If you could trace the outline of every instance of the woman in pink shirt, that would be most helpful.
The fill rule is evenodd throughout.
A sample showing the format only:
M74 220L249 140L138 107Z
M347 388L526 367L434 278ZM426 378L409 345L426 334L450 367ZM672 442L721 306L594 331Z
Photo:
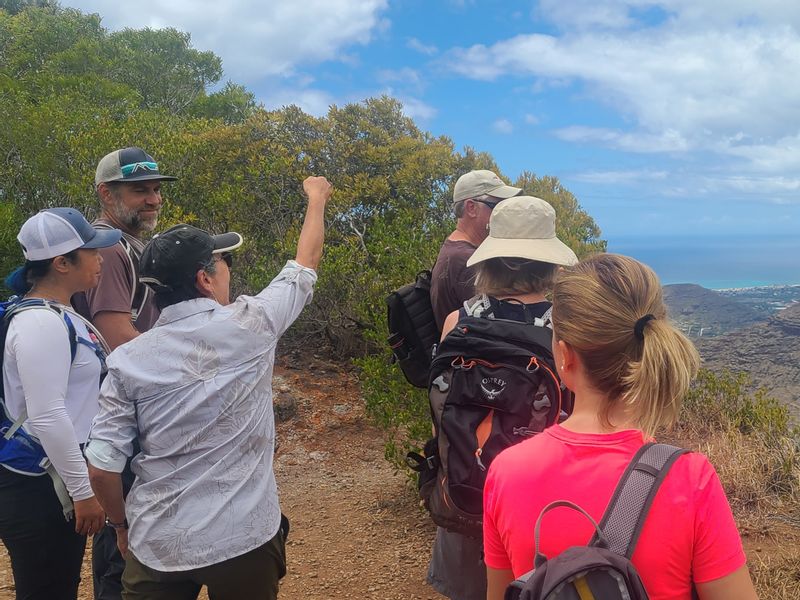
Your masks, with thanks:
M622 474L635 453L659 427L671 425L679 414L680 405L699 366L699 357L692 343L668 322L659 280L650 268L625 256L602 253L565 270L559 277L553 294L554 354L561 381L576 394L573 413L566 421L501 453L491 465L484 491L484 549L488 581L487 600L502 600L507 584L532 568L534 556L534 524L541 510L553 500L572 500L599 522ZM699 453L682 454L669 471L649 512L632 559L652 600L690 600L694 586L701 600L751 600L757 597L746 565L742 545L727 499L713 466ZM543 521L539 551L550 558L573 546L587 544L594 531L590 522L577 512L560 509L548 513Z

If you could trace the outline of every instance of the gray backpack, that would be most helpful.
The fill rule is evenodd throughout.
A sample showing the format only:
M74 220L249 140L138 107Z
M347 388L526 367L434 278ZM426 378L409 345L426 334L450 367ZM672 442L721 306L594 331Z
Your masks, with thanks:
M631 460L618 485L599 525L580 507L570 501L554 501L541 511L535 526L535 548L534 569L510 584L505 593L505 600L582 600L589 597L598 600L645 600L649 598L638 573L630 560L652 503L661 484L675 460L687 450L663 444L648 443L644 445ZM545 514L558 507L570 508L583 514L595 526L595 533L588 545L571 547L555 557L548 559L539 551L540 527Z

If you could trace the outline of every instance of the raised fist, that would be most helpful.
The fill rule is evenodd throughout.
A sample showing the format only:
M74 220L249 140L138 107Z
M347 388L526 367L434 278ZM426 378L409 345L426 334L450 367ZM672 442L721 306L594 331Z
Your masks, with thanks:
M308 176L303 182L303 189L310 201L313 200L326 202L330 197L334 187L329 183L325 177L321 176Z

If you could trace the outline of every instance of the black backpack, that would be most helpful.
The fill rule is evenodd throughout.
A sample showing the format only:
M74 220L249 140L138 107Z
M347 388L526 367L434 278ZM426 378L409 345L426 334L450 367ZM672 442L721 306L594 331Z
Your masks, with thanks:
M440 344L431 366L429 396L435 435L425 446L425 456L409 452L408 465L419 473L420 494L435 523L449 530L478 539L482 537L482 496L488 468L495 457L503 450L545 429L571 409L571 394L562 388L555 371L551 348L552 332L543 318L531 319L529 323L476 316L463 316Z
M595 598L599 600L645 600L649 598L639 575L630 560L632 556L649 510L661 484L675 460L687 450L663 444L647 443L632 458L615 491L599 525L581 508L572 502L564 501L552 502L542 510L537 520L534 531L536 552L533 570L511 583L506 590L505 600L579 600L585 598ZM566 507L582 513L595 526L595 533L587 546L574 546L549 559L539 552L540 527L545 514L558 507Z
M391 293L387 298L389 336L387 340L393 354L393 360L398 364L409 383L416 387L427 388L430 365L433 348L439 338L439 331L436 324L430 297L431 279L431 271L425 270L418 274L415 282L406 285Z

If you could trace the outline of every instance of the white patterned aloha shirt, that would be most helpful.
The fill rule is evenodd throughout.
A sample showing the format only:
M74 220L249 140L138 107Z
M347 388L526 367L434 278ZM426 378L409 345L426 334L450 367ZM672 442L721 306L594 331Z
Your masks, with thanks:
M267 288L255 296L241 296L227 307L207 298L185 301L165 308L153 328L116 349L108 358L109 372L100 392L100 408L91 430L86 456L95 467L120 473L137 437L142 448L131 463L136 480L126 500L126 516L130 524L129 549L142 564L159 571L181 571L208 566L244 554L264 544L279 531L280 511L273 465L275 432L271 384L276 343L310 300L317 277L314 271L291 260Z

